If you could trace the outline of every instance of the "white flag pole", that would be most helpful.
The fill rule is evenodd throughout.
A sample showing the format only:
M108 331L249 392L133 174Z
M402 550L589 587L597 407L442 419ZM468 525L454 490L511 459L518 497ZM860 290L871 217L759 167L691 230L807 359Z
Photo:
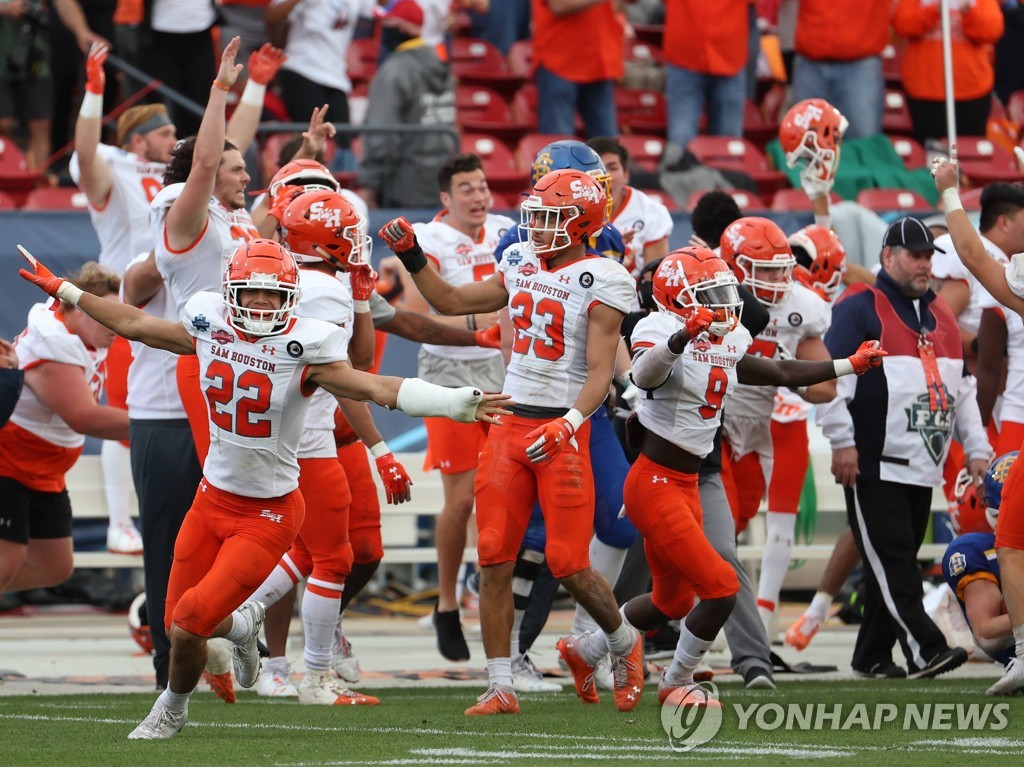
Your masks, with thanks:
M949 4L949 0L940 0L944 78L946 109L947 135L949 146L955 145L957 140L955 109L955 96L954 87Z

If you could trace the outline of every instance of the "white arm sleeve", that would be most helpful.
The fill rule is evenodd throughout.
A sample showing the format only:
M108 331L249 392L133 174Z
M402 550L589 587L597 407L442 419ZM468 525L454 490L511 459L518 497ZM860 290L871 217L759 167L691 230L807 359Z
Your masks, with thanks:
M651 390L663 384L669 375L676 361L680 357L668 348L668 339L656 344L647 350L634 357L631 377L636 386L646 390Z

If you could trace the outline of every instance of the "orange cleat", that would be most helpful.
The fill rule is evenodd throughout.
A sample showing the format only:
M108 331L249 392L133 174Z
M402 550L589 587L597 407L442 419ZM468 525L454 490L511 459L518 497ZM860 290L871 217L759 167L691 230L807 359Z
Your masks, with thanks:
M599 697L595 681L596 669L585 661L579 651L579 644L583 637L570 635L562 638L557 642L556 647L571 672L573 676L575 689L580 699L585 703L599 703Z
M787 631L785 637L785 642L796 650L801 651L805 649L813 638L818 632L822 624L816 617L811 617L804 613Z
M671 699L673 705L684 707L696 707L721 708L720 701L710 696L706 689L695 683L686 683L677 685L666 684L663 679L658 688L658 700L660 705L664 705Z
M216 674L204 670L203 675L204 679L219 698L226 703L231 704L236 702L236 696L231 672Z
M355 706L371 706L378 705L381 701L373 696L339 686L335 689L338 694L333 705L338 706L352 705Z
M520 709L517 696L512 688L494 685L488 688L486 692L477 699L477 703L469 708L464 713L468 716L485 716L503 714L520 714Z
M614 681L614 695L616 707L619 711L626 712L633 710L639 702L643 692L644 683L643 668L643 634L635 630L637 640L628 655L621 656L611 653L611 662Z

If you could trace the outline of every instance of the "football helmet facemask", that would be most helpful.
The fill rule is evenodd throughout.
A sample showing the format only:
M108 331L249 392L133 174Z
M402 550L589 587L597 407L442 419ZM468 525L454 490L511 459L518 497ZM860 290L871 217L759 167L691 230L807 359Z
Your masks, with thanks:
M223 282L223 297L228 309L228 315L231 325L242 332L254 336L267 336L278 335L287 329L288 321L300 298L297 266L291 253L280 244L269 239L254 239L238 247L228 261ZM281 306L277 309L259 309L242 307L240 297L243 290L266 290L278 292L281 296Z

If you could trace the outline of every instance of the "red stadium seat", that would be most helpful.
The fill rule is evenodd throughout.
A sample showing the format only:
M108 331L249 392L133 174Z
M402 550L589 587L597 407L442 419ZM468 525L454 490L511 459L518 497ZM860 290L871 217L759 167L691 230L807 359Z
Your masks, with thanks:
M883 107L882 127L884 133L891 134L905 135L912 132L913 128L905 97L902 91L889 89L885 93Z
M507 192L496 192L492 190L492 195L493 201L492 210L501 211L511 211L517 215L521 202L525 197L527 193L525 190L519 193ZM513 214L513 218L517 217Z
M18 208L17 201L12 196L2 192L0 192L0 210L13 210Z
M525 81L525 76L511 72L504 56L492 43L478 38L457 37L452 39L449 53L452 70L461 84L478 85L491 88L507 96L511 96Z
M1010 96L1007 103L1007 114L1009 118L1020 126L1024 126L1024 89L1013 92Z
M44 211L61 210L86 210L88 206L87 196L76 187L40 187L31 191L28 195L23 206L24 210Z
M902 87L902 76L901 67L904 48L902 45L897 47L889 43L883 50L882 55L883 75L886 85L892 87Z
M614 99L617 112L617 118L620 128L630 133L644 133L665 136L667 128L667 107L664 95L660 91L637 89L629 89L615 88Z
M661 24L634 24L633 27L637 41L646 43L661 47L664 34L664 26Z
M935 207L919 194L911 190L903 189L865 189L858 193L856 202L860 205L876 212L897 211L930 211Z
M646 61L659 65L663 62L664 58L662 50L660 46L660 42L635 40L626 42L625 49L625 60Z
M627 150L630 156L629 165L642 167L652 171L656 170L663 154L665 143L665 139L659 136L631 134L620 136L618 140Z
M367 38L360 38L351 41L346 55L347 73L354 86L359 83L368 83L373 77L376 72L378 59L380 52L379 39Z
M984 137L968 136L958 136L957 141L957 151L962 174L972 186L981 186L996 181L1009 182L1024 181L1024 173L1019 168L1014 157L1000 146Z
M894 149L903 161L905 168L909 170L927 167L927 155L926 151L922 145L912 138L901 136L889 136L890 141Z
M758 105L748 99L745 103L743 121L743 133L745 138L761 148L778 136L779 122L777 118L769 119Z
M520 169L529 176L532 165L537 154L541 149L551 143L562 140L575 140L574 136L554 134L528 134L522 138L516 150Z
M741 211L745 212L757 210L765 210L767 207L762 199L757 195L745 190L735 189L718 190L728 193L735 200ZM694 192L690 195L687 201L687 208L690 212L695 208L697 203L709 190L702 190Z
M43 183L43 178L41 173L28 167L27 159L14 142L6 138L0 138L0 191L5 192L13 197L17 203L24 200L29 191Z
M802 189L790 188L784 188L776 191L771 200L770 210L778 212L801 212L813 210L813 202ZM830 201L833 205L843 199L833 191L830 195Z
M767 196L788 185L788 179L783 173L770 168L766 157L763 152L746 139L729 137L709 136L698 136L690 141L688 149L702 164L711 167L742 172L750 176L758 186L759 194Z
M981 195L983 191L982 187L972 189L960 192L960 200L965 210L970 211L980 211L981 207Z
M642 192L662 203L670 212L679 211L680 207L673 196L662 190L643 189Z
M461 85L456 87L456 99L457 121L465 132L474 133L485 133L499 138L511 146L515 145L524 134L531 128L530 124L515 119L508 104L497 92L487 88L467 85Z
M478 155L482 160L489 187L496 192L517 194L529 186L529 174L520 168L512 151L501 141L495 137L479 134L463 134L461 138L461 151Z

